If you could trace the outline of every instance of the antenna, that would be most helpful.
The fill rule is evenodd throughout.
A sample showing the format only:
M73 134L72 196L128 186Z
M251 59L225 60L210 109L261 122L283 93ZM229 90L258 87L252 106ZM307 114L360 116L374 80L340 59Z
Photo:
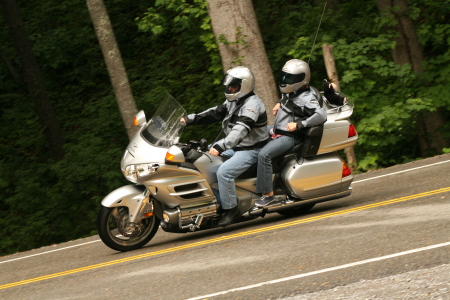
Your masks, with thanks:
M322 14L320 20L316 33L313 44L311 50L308 61L308 66L310 61L312 55L313 49L314 48L317 37L320 27L323 17L324 13L327 3L328 2L325 2Z

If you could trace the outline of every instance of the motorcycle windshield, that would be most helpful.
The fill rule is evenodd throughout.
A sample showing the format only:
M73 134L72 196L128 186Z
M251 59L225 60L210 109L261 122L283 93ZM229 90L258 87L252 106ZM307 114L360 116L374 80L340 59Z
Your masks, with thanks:
M169 94L167 94L152 117L148 122L147 126L142 133L143 137L150 143L156 146L169 147L174 144L178 143L181 134L185 127L185 123L180 121L182 118L187 119L187 114L183 107L178 103L174 97Z

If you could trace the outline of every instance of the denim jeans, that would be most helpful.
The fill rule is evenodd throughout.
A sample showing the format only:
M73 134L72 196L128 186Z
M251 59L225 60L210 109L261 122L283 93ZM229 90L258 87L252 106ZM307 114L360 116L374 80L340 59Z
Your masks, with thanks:
M294 137L283 136L278 137L278 138L270 140L260 151L258 157L257 177L256 186L256 193L262 193L266 194L273 191L272 175L273 173L272 162L272 158L279 156L286 152L294 147L295 141Z
M230 149L223 152L222 155L225 159L228 158L218 169L217 176L220 198L218 200L224 210L234 208L237 204L235 178L243 173L257 162L259 149L252 150L236 151ZM217 196L217 192L215 192L216 198Z

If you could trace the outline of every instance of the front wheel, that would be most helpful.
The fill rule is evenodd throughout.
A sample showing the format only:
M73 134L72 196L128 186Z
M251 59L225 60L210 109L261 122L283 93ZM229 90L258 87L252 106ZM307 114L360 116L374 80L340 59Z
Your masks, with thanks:
M158 230L160 221L159 218L154 215L148 218L143 219L140 223L134 225L130 231L128 219L128 207L102 207L98 216L97 225L100 238L108 247L118 251L128 251L140 248L146 244L151 240Z
M278 211L278 213L282 215L291 217L292 216L298 216L306 213L311 209L314 207L315 203L306 203L308 204L304 204L298 207L284 210Z

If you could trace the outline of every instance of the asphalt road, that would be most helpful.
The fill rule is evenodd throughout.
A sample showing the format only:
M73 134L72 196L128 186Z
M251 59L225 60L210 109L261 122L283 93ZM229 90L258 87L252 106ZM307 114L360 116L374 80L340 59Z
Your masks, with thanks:
M365 286L356 283L385 279L396 275L431 269L441 272L449 272L444 267L450 263L450 154L449 154L355 176L352 196L316 205L307 215L289 218L276 214L268 215L264 218L219 229L185 234L164 233L161 229L146 247L130 252L122 253L111 250L100 242L98 236L42 248L0 258L0 299L258 299L277 299L331 291L337 300L342 286L358 289ZM449 290L441 289L440 299L450 299ZM404 289L404 298L408 299L409 288Z

